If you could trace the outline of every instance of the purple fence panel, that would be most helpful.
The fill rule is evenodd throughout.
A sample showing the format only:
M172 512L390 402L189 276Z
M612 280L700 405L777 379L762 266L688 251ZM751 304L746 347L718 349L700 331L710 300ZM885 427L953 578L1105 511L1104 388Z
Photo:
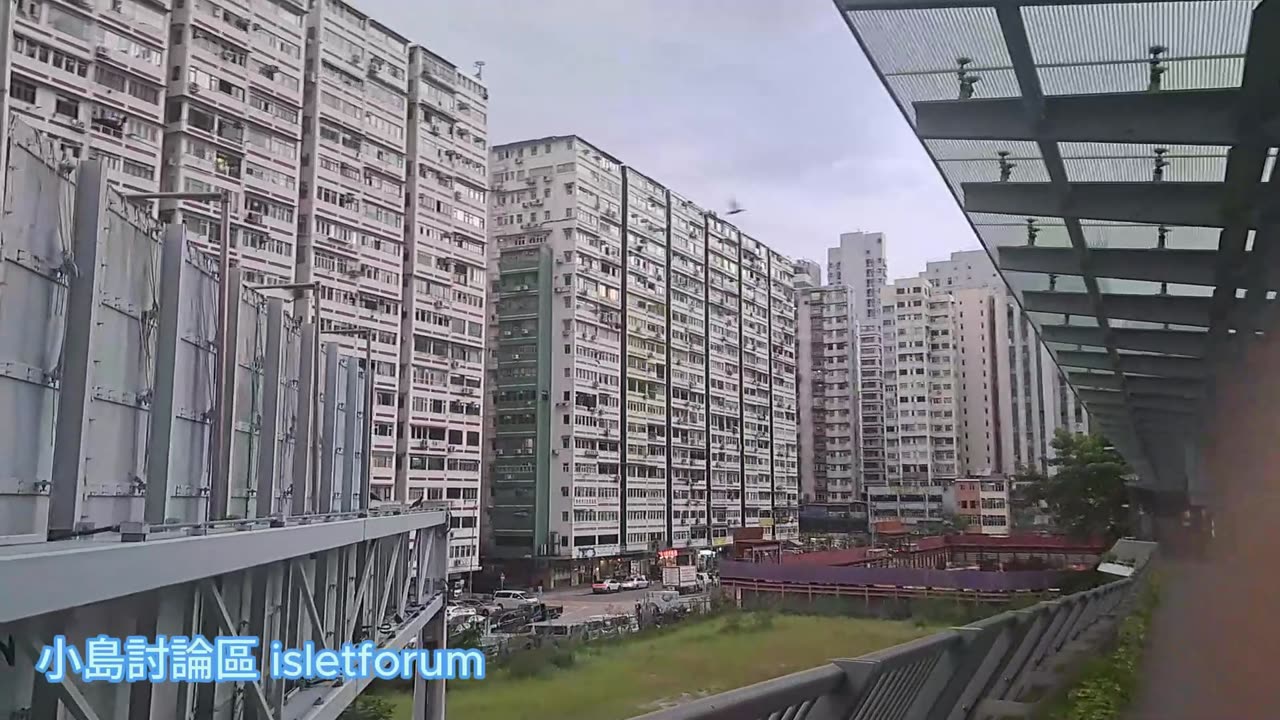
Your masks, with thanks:
M1041 590L1057 587L1063 573L1056 571L1027 571L993 572L974 570L940 570L907 568L829 567L797 564L756 563L735 561L722 561L719 566L722 580L745 580L857 586L921 587L941 589L998 592Z

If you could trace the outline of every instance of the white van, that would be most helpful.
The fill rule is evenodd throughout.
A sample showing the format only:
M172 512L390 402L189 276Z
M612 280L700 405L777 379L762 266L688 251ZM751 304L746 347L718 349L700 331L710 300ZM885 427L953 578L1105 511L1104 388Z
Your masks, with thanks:
M494 602L504 610L514 609L530 605L534 605L538 604L539 600L524 591L514 590L500 590L493 593Z

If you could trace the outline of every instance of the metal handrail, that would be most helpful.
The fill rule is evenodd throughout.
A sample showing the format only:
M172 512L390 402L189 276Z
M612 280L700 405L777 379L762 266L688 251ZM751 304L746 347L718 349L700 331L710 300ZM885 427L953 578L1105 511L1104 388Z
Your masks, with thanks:
M831 664L693 701L687 704L643 715L633 720L905 720L911 718L938 718L948 720L989 720L1011 714L1025 714L1026 698L1033 687L1041 686L1062 665L1078 658L1099 636L1112 631L1123 617L1139 583L1139 574L1089 590L998 615L856 658L835 660Z

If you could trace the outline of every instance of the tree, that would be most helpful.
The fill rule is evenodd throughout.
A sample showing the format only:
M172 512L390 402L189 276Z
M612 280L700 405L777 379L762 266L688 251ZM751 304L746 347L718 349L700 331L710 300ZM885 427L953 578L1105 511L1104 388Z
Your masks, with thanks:
M1020 486L1014 507L1043 507L1057 528L1077 537L1096 537L1117 538L1124 535L1128 522L1126 478L1133 471L1103 436L1095 434L1073 434L1059 429L1052 442L1056 456L1049 463L1056 470L1047 477L1034 470L1023 471L1014 479Z

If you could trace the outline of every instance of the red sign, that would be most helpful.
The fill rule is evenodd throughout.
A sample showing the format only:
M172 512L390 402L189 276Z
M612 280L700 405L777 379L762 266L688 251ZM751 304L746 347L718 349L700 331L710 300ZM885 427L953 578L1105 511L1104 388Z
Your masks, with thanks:
M658 555L659 559L675 559L678 555L678 549L671 549L659 550Z

